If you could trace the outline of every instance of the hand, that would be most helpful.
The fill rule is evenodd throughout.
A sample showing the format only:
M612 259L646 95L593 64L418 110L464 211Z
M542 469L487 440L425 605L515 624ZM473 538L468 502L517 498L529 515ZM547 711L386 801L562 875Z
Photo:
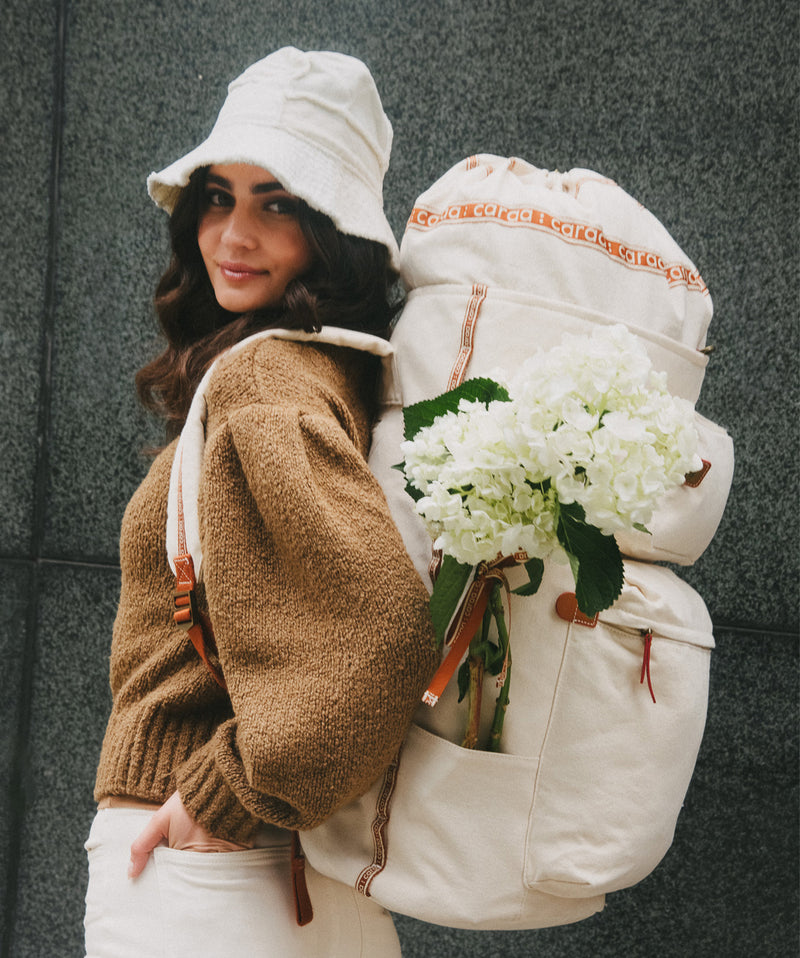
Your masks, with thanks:
M128 877L135 878L142 872L153 849L160 844L166 844L171 848L201 852L222 852L243 850L253 846L237 843L214 837L193 819L183 804L177 790L152 817L147 825L131 846L131 855Z

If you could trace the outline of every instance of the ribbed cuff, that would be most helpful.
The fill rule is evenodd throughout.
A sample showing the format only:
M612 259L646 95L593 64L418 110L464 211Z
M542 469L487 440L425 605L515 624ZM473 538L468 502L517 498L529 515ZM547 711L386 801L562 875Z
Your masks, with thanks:
M242 805L218 766L217 755L218 739L224 732L224 725L211 740L175 771L175 785L187 810L198 823L214 836L240 843L246 843L252 838L260 823L259 818L252 814Z

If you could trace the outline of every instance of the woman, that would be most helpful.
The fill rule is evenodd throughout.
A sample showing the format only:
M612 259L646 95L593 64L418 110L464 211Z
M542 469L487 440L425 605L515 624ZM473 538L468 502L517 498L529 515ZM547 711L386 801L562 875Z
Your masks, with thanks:
M163 449L126 510L121 536L122 589L110 660L113 705L96 778L98 813L87 844L90 866L86 921L87 958L110 956L390 956L400 952L390 915L350 889L307 869L315 920L300 928L295 921L289 870L289 829L312 828L369 786L395 754L435 661L425 593L365 460L377 369L374 355L330 342L254 338L218 361L207 389L206 444L198 493L204 568L197 603L213 628L221 687L172 618L174 581L165 550L167 495L175 442ZM316 331L323 325L376 333L388 325L396 245L382 209L382 184L392 137L372 79L361 62L335 53L304 53L287 47L256 63L232 84L212 134L198 148L147 181L152 198L171 213L172 261L157 290L156 305L168 345L137 377L141 397L165 415L171 435L179 432L200 377L225 350L267 326Z

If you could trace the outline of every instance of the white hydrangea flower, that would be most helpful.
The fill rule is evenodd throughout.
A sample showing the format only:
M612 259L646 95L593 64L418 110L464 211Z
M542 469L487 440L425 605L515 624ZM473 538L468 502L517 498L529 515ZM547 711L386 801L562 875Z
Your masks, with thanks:
M607 534L648 524L663 493L702 465L697 454L697 436L691 403L668 395L665 374L653 372L644 345L622 325L598 329L591 337L567 335L559 346L529 358L508 384L511 402L460 402L458 411L445 413L402 445L407 482L423 494L415 506L435 540L435 546L462 562L474 564L522 550L530 556L564 556L555 531L559 504L580 503L588 522Z

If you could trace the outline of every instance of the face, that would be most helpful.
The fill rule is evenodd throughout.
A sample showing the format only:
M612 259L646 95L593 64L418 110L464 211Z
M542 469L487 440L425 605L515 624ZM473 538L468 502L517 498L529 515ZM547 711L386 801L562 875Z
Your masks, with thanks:
M286 191L268 171L255 165L212 165L208 171L205 193L198 225L198 244L218 303L227 311L242 313L279 304L289 282L305 273L312 265L313 255L297 218L298 200Z

